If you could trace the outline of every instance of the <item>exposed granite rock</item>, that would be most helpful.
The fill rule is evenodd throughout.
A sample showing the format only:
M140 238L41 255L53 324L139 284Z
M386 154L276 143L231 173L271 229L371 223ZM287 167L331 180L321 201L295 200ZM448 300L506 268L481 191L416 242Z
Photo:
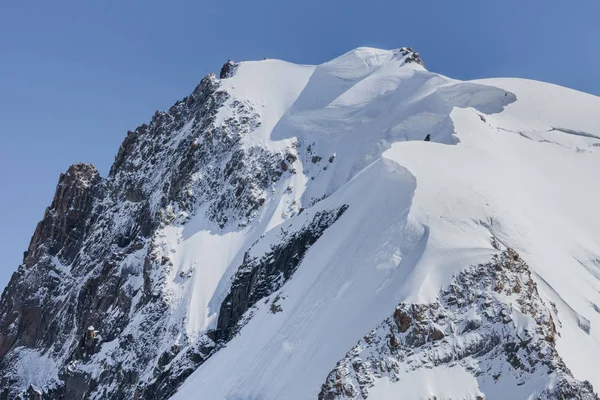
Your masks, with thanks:
M204 335L195 345L190 347L184 351L176 350L163 353L156 366L154 373L155 379L147 385L140 385L136 391L137 398L142 399L166 399L173 395L179 386L197 367L203 363L217 350L214 342L208 335Z
M65 174L61 174L51 206L47 208L43 220L38 224L29 246L29 250L25 254L23 264L13 275L0 300L0 336L0 360L16 345L35 347L39 342L51 342L55 339L60 326L44 308L43 304L61 284L55 271L57 263L69 263L74 261L82 247L91 217L93 201L98 200L101 194L100 187L101 182L98 172L92 165L76 164L71 166Z
M352 399L366 399L371 388L380 377L395 381L402 380L404 375L416 369L458 365L471 373L478 381L507 379L522 384L533 377L546 377L546 387L541 393L533 394L539 399L597 399L590 383L577 381L572 375L555 349L556 328L553 314L540 297L528 266L513 249L506 249L488 263L470 267L454 278L451 284L440 292L438 302L429 304L399 304L391 317L369 333L344 357L327 377L319 395L319 400ZM508 367L510 377L502 376ZM479 393L482 399L485 393Z
M277 291L294 273L308 250L335 221L347 210L348 206L342 206L338 210L317 212L312 219L298 231L284 236L279 244L272 246L270 251L260 257L252 257L248 251L245 255L243 263L233 278L230 291L222 303L218 319L216 334L217 340L224 341L230 340L240 328L238 324L241 318L248 309L260 300Z
M405 57L405 62L408 63L416 63L420 65L424 66L424 64L420 57L419 53L412 51L414 50L410 47L402 47L400 50L400 54Z
M81 163L70 166L66 173L60 175L59 181L51 205L46 210L43 218L37 226L24 259L24 264L30 267L40 260L43 255L55 256L60 252L60 258L67 263L72 261L79 250L83 241L92 208L94 197L100 195L99 184L101 180L98 172L94 166Z
M232 61L233 60L228 60L222 67L221 69L219 78L222 79L230 78L230 77L234 76L237 71L238 66L239 65Z

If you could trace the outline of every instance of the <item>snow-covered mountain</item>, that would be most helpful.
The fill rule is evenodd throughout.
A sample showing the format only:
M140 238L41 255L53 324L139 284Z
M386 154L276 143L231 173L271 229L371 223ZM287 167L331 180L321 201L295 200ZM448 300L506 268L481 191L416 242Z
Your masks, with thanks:
M60 177L56 193L0 303L0 398L137 399L215 399L219 400L448 398L481 399L595 399L600 382L600 118L600 98L554 85L519 79L495 79L461 82L427 71L418 53L409 48L390 50L358 48L319 66L298 65L276 60L224 64L220 76L204 77L193 93L126 136L108 177L101 177L92 165L76 164Z

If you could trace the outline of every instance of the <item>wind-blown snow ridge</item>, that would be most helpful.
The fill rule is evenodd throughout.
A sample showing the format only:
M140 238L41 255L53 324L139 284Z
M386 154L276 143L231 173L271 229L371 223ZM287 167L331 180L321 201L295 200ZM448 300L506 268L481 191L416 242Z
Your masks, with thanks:
M351 205L347 213L329 232L312 247L292 280L280 292L282 313L271 314L267 305L259 309L237 337L199 369L182 388L178 398L184 398L197 389L210 398L315 399L327 370L353 346L352 342L369 332L398 302L417 303L435 302L440 289L466 266L487 262L495 252L489 241L491 234L519 251L539 276L552 277L554 284L563 286L564 293L541 291L544 301L557 303L559 320L570 318L574 311L565 308L559 296L570 296L570 302L579 304L579 312L599 322L588 302L598 303L598 285L565 254L582 251L580 245L589 246L584 252L597 254L600 217L593 204L600 194L590 186L600 163L596 153L582 154L577 148L593 152L594 138L563 135L552 138L562 146L548 149L548 144L523 141L523 137L509 132L516 127L532 134L550 130L552 126L570 126L574 130L599 131L600 121L591 114L583 115L575 103L600 104L597 98L555 87L548 88L542 104L552 111L527 114L531 99L540 83L527 81L458 82L427 71L418 65L404 67L386 52L369 54L369 62L359 62L353 75L345 62L354 63L357 51L316 68L300 95L271 131L271 141L298 140L300 171L311 180L305 184L302 200L326 197L328 202ZM563 357L578 379L596 382L596 366L580 353L597 347L597 335L593 339L576 323L560 329L557 349L567 348ZM583 295L569 288L573 269L581 272L577 287L590 287ZM410 177L405 185L382 179L390 173ZM558 255L568 270L558 267L553 257ZM569 158L569 166L560 172L565 166L554 161ZM572 234L584 241L573 248ZM568 92L569 104L560 102L564 91ZM349 190L356 194L349 199L340 194ZM429 143L422 141L428 133L432 139ZM400 201L408 193L410 200ZM573 205L583 201L581 209Z
M358 48L317 67L272 60L224 64L220 77L207 76L190 96L127 135L107 179L76 177L73 189L57 190L55 210L70 210L80 224L81 240L72 242L57 234L61 219L46 218L40 225L53 234L33 236L31 251L0 301L0 367L6 384L20 394L32 384L48 397L97 398L109 397L238 399L316 399L341 359L349 369L353 361L344 359L364 336L379 329L400 303L408 309L442 302L446 288L477 265L483 277L501 248L513 248L536 286L535 309L553 321L556 336L549 352L564 375L520 374L500 352L490 352L478 370L440 360L433 371L402 367L397 387L383 370L353 392L378 399L400 390L425 396L497 399L504 392L557 397L551 382L588 382L600 388L600 371L593 358L600 356L600 224L598 174L600 170L600 98L552 85L519 79L496 79L462 82L425 70L419 54L408 48L389 50ZM470 311L444 305L444 317L456 325L464 324ZM496 339L503 349L532 321L516 317L516 331ZM506 376L495 383L478 376L487 361ZM35 319L37 311L71 318L60 327ZM416 385L437 379L427 394L401 377L410 373ZM514 297L495 295L495 308L509 307ZM86 342L84 329L93 324L100 337ZM387 353L375 352L369 362L386 364ZM402 351L428 353L412 343ZM462 382L459 392L444 377ZM26 367L38 359L38 370ZM581 393L593 390L585 383Z

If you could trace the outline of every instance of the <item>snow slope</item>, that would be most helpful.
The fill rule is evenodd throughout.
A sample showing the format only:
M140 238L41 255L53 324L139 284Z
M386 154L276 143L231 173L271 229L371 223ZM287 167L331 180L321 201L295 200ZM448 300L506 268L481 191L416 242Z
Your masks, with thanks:
M208 303L223 298L244 250L267 231L281 229L309 218L298 209L329 210L348 204L348 210L309 249L291 279L278 291L254 307L252 317L234 338L190 375L173 399L203 398L236 400L316 398L330 370L365 335L387 317L398 303L430 303L455 275L469 266L488 261L497 251L492 244L493 238L517 251L530 266L544 302L555 305L558 332L557 351L578 380L589 380L596 388L600 387L600 329L600 184L600 98L545 83L516 79L491 79L462 83L425 70L419 63L407 63L401 51L360 48L319 66L299 66L275 60L241 63L235 76L223 80L223 87L234 97L251 103L263 123L245 139L248 146L262 146L279 151L291 147L297 150L296 173L276 184L259 217L246 230L233 233L190 233L175 252L180 266L202 259L208 269L196 274L184 297L190 297L188 331L200 332L212 326ZM441 367L437 370L414 372L414 383L391 384L382 379L370 391L369 399L396 398L394 393L413 393L415 398L426 396L473 398L484 389L475 377L457 368ZM281 312L273 313L268 304L277 296ZM487 393L488 398L499 398L500 390ZM432 142L422 141L430 133Z

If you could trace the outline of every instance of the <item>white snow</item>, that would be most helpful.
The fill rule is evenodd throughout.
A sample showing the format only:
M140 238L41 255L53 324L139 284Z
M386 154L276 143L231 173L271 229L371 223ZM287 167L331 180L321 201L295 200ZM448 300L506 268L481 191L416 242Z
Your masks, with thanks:
M17 349L17 354L19 362L15 363L17 371L17 375L21 381L18 383L24 387L34 386L32 387L37 388L52 386L59 382L58 375L58 367L52 357L47 354L41 354L34 350L21 347Z
M165 230L166 242L172 244L168 252L174 265L167 280L166 292L170 293L174 311L186 311L185 320L186 332L190 338L195 338L215 323L216 313L218 305L213 306L209 304L219 284L232 261L243 246L244 232L231 232L220 235L212 233L203 214L199 214L184 226L168 226ZM175 314L172 319L178 320L181 315ZM181 281L188 281L185 285L181 286ZM182 279L180 272L184 275Z
M279 60L264 60L262 61L251 61L241 63L234 77L229 79L223 79L221 87L237 99L249 101L261 115L261 126L255 130L249 139L250 144L270 143L269 137L270 133L280 119L297 99L314 70L314 66L302 66Z
M559 328L558 351L577 379L589 379L597 390L600 386L600 315L592 305L600 305L600 208L600 98L549 84L518 79L493 79L461 83L427 71L418 64L406 64L396 51L360 48L319 66L299 66L275 60L242 63L236 75L222 83L233 96L252 102L263 123L249 138L248 145L260 144L277 151L298 142L297 174L293 179L279 183L259 220L243 231L215 232L198 217L184 227L168 227L165 232L174 265L168 284L181 307L176 308L186 315L188 334L194 336L214 325L217 310L245 250L267 230L276 231L290 217L282 212L292 199L304 207L325 196L312 210L332 210L348 203L348 211L311 247L292 279L282 288L281 313L272 314L262 302L243 331L190 376L173 399L203 398L220 399L315 399L328 373L355 343L391 313L398 302L431 302L453 275L471 264L487 261L492 254L491 236L517 250L532 268L544 299L556 303ZM473 398L481 390L490 398L501 398L500 392L487 393L472 376L458 368L441 367L434 370L414 372L397 382L381 381L372 389L370 399L389 399L408 392L419 398L435 394L440 398ZM189 283L178 284L179 273L193 270ZM290 221L297 227L308 217L303 213ZM292 183L292 192L284 196L284 189ZM430 133L432 142L422 141Z
M444 393L444 398L453 399L474 399L482 394L479 390L472 390L477 387L477 382L474 376L469 373L459 366L449 367L442 366L429 369L412 371L408 373L397 382L390 382L388 378L383 378L376 382L374 387L369 394L369 399L380 400L397 400L400 394L402 398L418 400L421 399L429 399L441 393Z

